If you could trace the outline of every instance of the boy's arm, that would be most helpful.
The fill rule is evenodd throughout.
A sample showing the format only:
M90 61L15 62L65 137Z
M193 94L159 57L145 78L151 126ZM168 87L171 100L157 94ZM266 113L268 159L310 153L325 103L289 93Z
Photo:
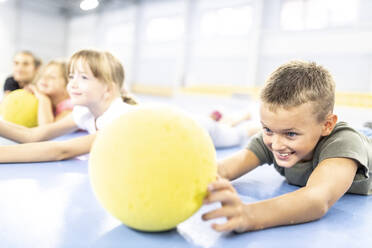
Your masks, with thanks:
M357 164L354 160L345 158L331 158L323 161L317 166L309 178L306 186L295 191L281 196L251 204L243 204L230 183L225 180L216 181L209 186L209 194L205 199L205 203L221 202L223 207L212 211L203 215L203 219L207 220L222 217L226 217L228 221L222 224L213 224L212 227L218 231L229 231L233 230L241 232L266 228L276 226L293 224L307 222L321 218L338 199L347 192L352 183L357 170Z
M257 167L260 163L260 162L256 155L251 151L247 149L242 149L236 153L231 156L224 159L218 162L218 174L223 178L225 178L229 180L233 180L250 171Z
M12 123L6 121L0 120L0 134L1 136L12 140L21 143L37 142L38 141L48 140L79 129L78 128L73 118L71 113L70 115L56 122L32 128L28 128L23 126Z
M90 135L88 135L63 141L49 141L32 143L11 145L7 146L0 146L0 163L8 163L31 162L54 161L67 159L73 157L84 154L89 153L90 149L95 137L95 133Z

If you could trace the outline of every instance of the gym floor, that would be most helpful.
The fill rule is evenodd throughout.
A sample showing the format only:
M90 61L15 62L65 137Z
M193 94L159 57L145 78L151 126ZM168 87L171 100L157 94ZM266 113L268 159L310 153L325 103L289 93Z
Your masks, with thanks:
M158 233L148 233L136 231L125 226L105 211L98 203L91 189L88 174L88 155L77 158L58 162L7 164L0 164L0 247L59 247L225 247L324 247L328 246L341 247L369 247L372 242L370 210L372 206L372 197L348 194L340 199L321 220L304 224L272 228L260 231L241 234L214 232L210 227L210 223L201 221L201 214L216 206L204 206L193 216L171 231ZM183 95L172 98L140 96L138 98L141 103L159 102L168 103L199 114L206 114L213 109L220 108L231 113L241 113L248 110L253 114L253 118L257 120L257 103L253 100L238 96L230 98L193 95ZM265 165L234 181L233 183L244 202L252 202L277 196L297 189L297 187L290 185L270 166ZM337 106L336 110L341 120L346 120L358 128L363 122L372 120L372 109L357 109ZM224 157L242 148L240 146L217 150L218 159ZM84 135L81 131L59 138L66 139ZM0 144L13 144L9 140L1 139Z

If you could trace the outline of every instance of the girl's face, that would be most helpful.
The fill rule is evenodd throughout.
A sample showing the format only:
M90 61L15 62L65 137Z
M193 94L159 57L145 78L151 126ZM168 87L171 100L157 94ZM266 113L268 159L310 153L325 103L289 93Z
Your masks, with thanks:
M52 64L52 65L47 66L41 76L37 83L37 88L43 93L49 96L53 96L65 93L66 89L66 83L62 72L60 67Z
M108 85L102 82L95 78L88 64L79 59L74 65L69 76L69 82L67 86L67 89L70 96L71 100L74 105L80 105L93 108L102 102L103 102L105 96L108 91Z

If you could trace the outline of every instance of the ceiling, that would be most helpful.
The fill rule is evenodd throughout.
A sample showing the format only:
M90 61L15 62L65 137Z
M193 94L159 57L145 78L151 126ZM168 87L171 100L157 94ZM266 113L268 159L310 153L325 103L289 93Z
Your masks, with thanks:
M45 9L52 9L57 10L62 13L69 15L80 15L88 12L80 10L80 2L83 0L31 0L33 1L27 0L17 0L22 5L32 5L37 8L39 7ZM114 8L121 7L129 5L136 4L140 0L98 0L100 4L96 9L91 11L99 11L103 9L110 8Z

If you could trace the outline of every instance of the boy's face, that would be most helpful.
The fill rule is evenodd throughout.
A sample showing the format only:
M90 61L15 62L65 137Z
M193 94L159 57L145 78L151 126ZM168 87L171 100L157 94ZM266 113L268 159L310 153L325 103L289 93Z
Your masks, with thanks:
M35 76L36 70L34 62L34 58L30 55L21 53L19 53L14 57L13 66L13 76L15 80L23 84L26 84L32 81L33 77Z
M315 146L321 137L329 134L332 130L334 125L330 127L330 121L318 122L315 115L313 113L313 105L310 103L306 103L299 106L288 109L286 109L279 107L274 112L269 109L269 105L266 103L262 103L260 109L260 115L263 128L263 140L265 144L273 153L275 160L279 166L289 168L301 161L307 161L312 159ZM336 119L332 119L335 123L337 116Z

